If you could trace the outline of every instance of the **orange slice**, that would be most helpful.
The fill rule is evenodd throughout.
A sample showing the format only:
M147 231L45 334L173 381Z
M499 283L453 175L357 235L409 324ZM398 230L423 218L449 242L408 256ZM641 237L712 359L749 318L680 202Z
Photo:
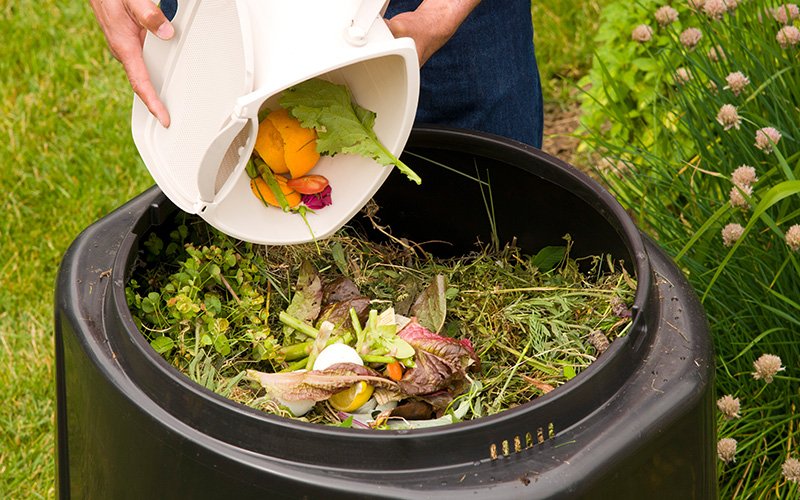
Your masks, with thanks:
M289 171L286 164L284 153L284 142L280 132L272 123L269 119L265 118L259 125L256 141L254 147L258 154L270 168L274 172L279 174L288 173Z
M269 113L266 118L274 127L278 131L283 142L283 153L286 167L293 178L301 177L308 173L319 161L320 156L316 149L316 142L317 136L315 130L302 127L299 121L295 118L285 109L281 108ZM264 158L265 162L270 163Z
M263 178L260 177L250 180L250 186L252 191L257 198L273 206L280 207L280 204ZM286 180L280 176L275 177L290 207L295 207L299 205L302 199L301 195L286 185Z

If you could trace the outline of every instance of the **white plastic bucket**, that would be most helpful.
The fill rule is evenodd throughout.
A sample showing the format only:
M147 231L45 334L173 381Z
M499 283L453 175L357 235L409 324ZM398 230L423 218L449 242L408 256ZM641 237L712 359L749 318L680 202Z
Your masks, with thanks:
M419 64L413 41L408 38L395 39L381 18L386 0L180 0L174 20L176 36L167 42L148 34L143 53L156 89L171 115L171 127L163 128L138 98L134 99L132 123L133 139L148 170L164 193L182 210L202 216L209 224L239 239L262 244L294 244L324 238L336 231L367 203L391 171L369 159L354 155L323 156L313 172L327 177L332 187L332 205L307 215L308 226L299 215L266 206L251 193L245 166L252 152L258 128L258 112L265 108L274 109L283 90L315 76L348 86L356 103L377 113L374 129L381 142L396 156L400 154L411 131L419 93Z

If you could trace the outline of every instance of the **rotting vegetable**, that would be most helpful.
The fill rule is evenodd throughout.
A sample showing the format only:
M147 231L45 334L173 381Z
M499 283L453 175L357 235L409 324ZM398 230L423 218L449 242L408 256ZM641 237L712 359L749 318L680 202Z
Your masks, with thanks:
M569 257L570 241L558 249L559 259L544 258L554 253L554 246L528 257L512 245L501 249L481 247L462 257L441 260L414 245L374 243L346 228L317 246L262 247L236 241L186 214L177 214L182 223L166 238L151 233L143 243L142 259L125 291L136 323L158 353L193 380L234 400L272 413L317 423L377 428L412 428L439 425L496 413L531 400L567 382L600 355L599 336L607 343L624 334L630 322L629 309L635 284L620 265L598 255L579 262Z

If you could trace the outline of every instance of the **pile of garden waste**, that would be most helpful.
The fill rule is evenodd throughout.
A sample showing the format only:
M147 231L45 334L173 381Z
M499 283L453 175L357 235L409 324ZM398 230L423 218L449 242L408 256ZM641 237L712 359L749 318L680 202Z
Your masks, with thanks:
M198 218L180 213L170 234L151 234L142 242L140 256L126 288L128 304L139 329L153 347L170 364L196 382L236 402L273 414L320 424L381 429L429 427L482 417L521 405L555 389L580 373L628 329L636 282L619 263L604 255L571 258L571 239L565 235L563 246L547 246L528 256L512 243L499 248L477 242L472 250L458 257L440 258L426 250L426 245L391 236L371 239L349 226L330 238L302 245L266 247L238 241L214 230Z

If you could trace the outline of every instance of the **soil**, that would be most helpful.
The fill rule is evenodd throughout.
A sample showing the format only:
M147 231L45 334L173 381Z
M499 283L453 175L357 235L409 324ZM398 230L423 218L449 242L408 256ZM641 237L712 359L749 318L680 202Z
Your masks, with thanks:
M579 124L580 111L579 102L565 103L545 103L544 118L544 134L542 150L566 162L583 169L586 167L586 158L576 152L579 140L573 135Z

